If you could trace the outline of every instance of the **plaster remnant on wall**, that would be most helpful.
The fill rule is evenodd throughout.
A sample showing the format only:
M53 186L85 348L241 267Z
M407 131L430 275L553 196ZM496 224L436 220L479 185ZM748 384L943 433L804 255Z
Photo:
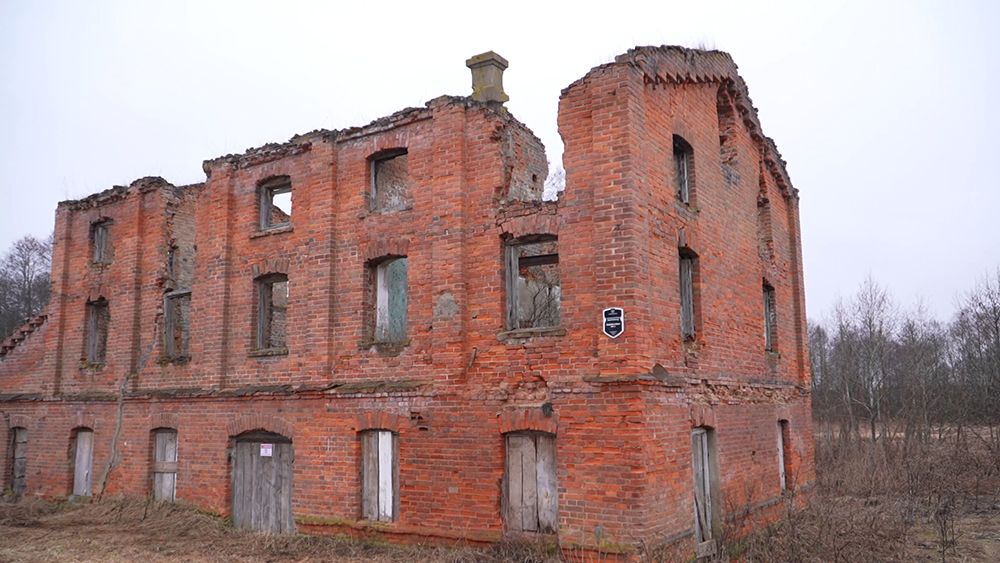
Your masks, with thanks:
M458 307L453 294L449 292L446 292L437 297L434 309L434 318L441 320L452 320L458 314Z

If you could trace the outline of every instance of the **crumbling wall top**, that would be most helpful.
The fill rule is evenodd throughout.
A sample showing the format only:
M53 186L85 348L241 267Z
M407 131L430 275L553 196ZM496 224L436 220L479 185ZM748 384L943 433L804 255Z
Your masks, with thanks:
M598 66L563 90L563 96L590 77L619 65L627 65L641 71L644 84L718 84L721 88L725 88L750 135L763 152L765 162L781 189L794 197L797 193L791 182L786 169L786 164L772 139L763 134L757 111L750 98L747 86L738 73L738 67L728 53L716 50L706 50L664 45L660 46L642 46L633 48L615 58L615 62Z
M57 210L72 210L76 211L100 207L114 202L123 200L131 193L144 193L156 190L169 190L175 193L190 189L195 189L204 185L200 183L183 186L176 186L161 177L155 176L150 176L137 179L128 186L116 186L78 200L66 200L58 203Z

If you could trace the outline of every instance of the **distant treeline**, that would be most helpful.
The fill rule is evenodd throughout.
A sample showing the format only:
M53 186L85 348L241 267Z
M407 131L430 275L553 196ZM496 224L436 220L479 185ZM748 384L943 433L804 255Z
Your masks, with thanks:
M882 440L896 438L924 441L956 431L980 437L1000 461L1000 268L980 280L961 297L957 312L950 323L931 318L920 304L908 311L896 306L888 290L869 277L853 297L836 305L828 319L818 323L810 321L809 335L814 417L839 429L840 439Z

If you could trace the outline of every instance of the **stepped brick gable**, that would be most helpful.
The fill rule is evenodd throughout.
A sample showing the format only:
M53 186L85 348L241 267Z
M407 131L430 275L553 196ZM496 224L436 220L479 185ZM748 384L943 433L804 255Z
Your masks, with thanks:
M764 135L744 83L728 54L666 46L634 48L568 86L561 95L558 128L564 142L565 190L552 202L542 197L549 166L541 141L507 111L501 77L509 62L492 52L468 59L474 78L472 97L442 97L353 129L317 132L204 162L205 182L184 187L150 177L57 206L51 303L0 346L0 474L7 495L77 499L150 495L231 516L235 526L273 532L303 531L408 540L494 542L506 535L553 536L564 548L600 550L628 560L637 541L670 543L693 554L711 553L725 526L763 523L778 513L783 498L807 492L814 482L808 358L798 200L773 141ZM604 310L621 308L625 330L614 339L603 332Z

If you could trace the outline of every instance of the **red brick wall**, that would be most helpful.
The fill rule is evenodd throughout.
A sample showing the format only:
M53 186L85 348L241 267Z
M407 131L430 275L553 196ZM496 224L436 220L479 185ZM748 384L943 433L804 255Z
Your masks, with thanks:
M362 534L359 432L380 420L399 434L400 498L399 520L378 529L390 534L492 541L503 533L500 511L505 431L532 430L556 434L560 536L566 545L607 542L625 549L634 539L692 541L691 430L700 425L714 428L724 509L771 506L778 498L777 421L789 420L792 479L798 488L813 483L813 463L797 200L772 144L761 135L746 92L727 56L647 48L595 69L563 91L559 121L567 183L558 203L536 200L547 167L542 143L498 105L444 97L353 130L321 131L205 163L206 184L179 188L150 178L84 200L59 204L53 265L54 297L44 326L0 361L2 439L14 420L30 420L28 495L60 498L70 493L69 439L75 426L95 429L95 493L109 468L105 495L145 495L150 491L151 430L162 425L179 431L177 500L226 513L231 492L228 449L237 433L258 428L283 433L295 444L293 509L300 526ZM510 333L506 323L505 240L538 233L558 236L562 329L546 333ZM370 263L386 255L407 256L407 341L393 346L372 343ZM289 278L287 354L254 354L254 277L280 272ZM370 209L371 156L406 148L409 202L403 209ZM163 353L163 293L188 287L191 291L191 358L174 362ZM109 299L112 319L105 365L83 363L86 301L99 296ZM684 343L680 329L679 250L682 245L697 253L697 339ZM258 186L277 175L291 181L292 214L289 226L260 231ZM693 148L691 205L676 200L672 136L681 135ZM115 260L109 265L90 265L90 223L111 218ZM764 351L763 282L774 286L778 309L777 352ZM625 333L615 340L600 334L601 310L613 306L625 309ZM176 245L179 273L169 277L166 252ZM127 390L120 421L115 398Z

